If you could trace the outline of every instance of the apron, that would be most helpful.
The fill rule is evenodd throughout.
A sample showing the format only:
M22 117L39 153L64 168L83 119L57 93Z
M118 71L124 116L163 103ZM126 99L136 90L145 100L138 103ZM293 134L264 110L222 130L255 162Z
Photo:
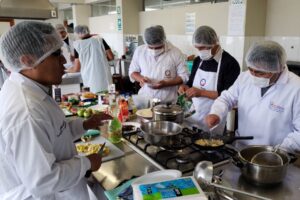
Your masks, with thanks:
M66 61L66 63L64 65L65 68L69 68L73 66L73 64L71 60L71 49L69 45L65 42L64 41L62 48L61 46L62 53Z
M90 87L90 91L94 93L101 92L99 91L107 90L108 85L112 84L112 76L110 71L110 67L107 60L102 38L99 37L95 38L91 38L84 40L78 41L73 45L79 54L79 58L81 65L81 74L84 86L86 87Z
M209 131L209 129L204 121L205 117L209 113L214 100L207 98L199 97L195 97L191 99L193 100L192 101L196 111L196 113L190 117L186 119L189 126L193 126L201 129L205 131ZM217 72L210 72L204 71L200 68L203 62L202 60L201 63L200 63L193 82L193 87L204 90L217 91L218 76L219 76L220 67L222 59L222 55L221 55L217 68ZM223 134L224 129L226 120L225 122L223 122L217 127L213 130L212 129L212 133L217 134Z

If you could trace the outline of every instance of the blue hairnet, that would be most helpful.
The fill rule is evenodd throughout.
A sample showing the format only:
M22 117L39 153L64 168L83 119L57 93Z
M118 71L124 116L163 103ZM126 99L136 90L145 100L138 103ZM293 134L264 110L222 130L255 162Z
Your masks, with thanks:
M158 25L156 26L152 26L148 28L145 29L144 36L144 40L147 45L161 45L165 43L166 38L165 34L164 29L162 26Z
M12 71L19 71L23 69L30 68L36 66L51 54L57 50L60 49L63 43L60 37L54 28L54 27L47 23L34 21L24 21L14 26L1 37L0 42L0 58L5 66ZM19 59L24 55L30 56L31 62L30 66L26 65Z
M248 67L250 67L259 71L277 73L283 71L284 67L286 63L286 53L282 46L279 44L273 41L263 41L255 43L251 46L247 53L246 59L246 63Z
M219 41L216 33L215 30L208 26L199 26L195 32L194 31L193 38L193 45L196 46L212 46L216 44L218 44Z
M90 32L88 26L84 25L79 25L75 27L74 32L79 35L86 35L90 34Z

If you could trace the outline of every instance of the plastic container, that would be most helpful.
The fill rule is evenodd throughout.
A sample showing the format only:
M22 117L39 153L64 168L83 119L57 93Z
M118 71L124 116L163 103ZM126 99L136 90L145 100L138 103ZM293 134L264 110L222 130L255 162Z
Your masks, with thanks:
M108 128L108 140L113 143L119 143L121 141L122 135L122 125L118 118L116 117L113 118L113 119L109 121Z
M187 66L189 74L190 72L191 74L193 63L193 61L186 61Z
M122 135L122 124L119 118L120 118L120 114L122 117L122 115L117 105L116 106L115 104L110 106L111 110L111 113L113 117L113 119L109 121L108 126L108 140L112 142L113 143L118 143L121 141ZM122 121L122 118L121 119Z

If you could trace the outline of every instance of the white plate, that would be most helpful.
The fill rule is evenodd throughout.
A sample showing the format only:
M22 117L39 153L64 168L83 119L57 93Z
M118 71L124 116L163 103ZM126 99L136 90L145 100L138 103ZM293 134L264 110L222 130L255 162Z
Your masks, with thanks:
M182 172L181 172L178 170L173 170L169 169L171 170L165 170L157 171L150 173L149 173L138 178L132 182L132 185L143 184L147 184L147 183L163 181L174 179L178 178L182 176Z
M150 108L145 109L137 110L136 115L140 116L144 118L149 119L153 117L153 113Z
M96 110L102 112L106 111L108 109L109 105L100 105L98 104L96 105L88 107L94 110Z

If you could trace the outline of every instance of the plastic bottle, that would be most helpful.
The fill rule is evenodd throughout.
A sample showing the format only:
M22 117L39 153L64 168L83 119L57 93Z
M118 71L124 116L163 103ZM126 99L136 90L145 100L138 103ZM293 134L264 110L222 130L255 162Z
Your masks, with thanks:
M111 120L110 121L108 125L108 140L112 142L113 143L119 143L121 141L122 135L122 124L120 120L119 119L120 110L119 110L117 105L115 104L111 105L110 104L111 110L111 114L113 115L113 119Z

